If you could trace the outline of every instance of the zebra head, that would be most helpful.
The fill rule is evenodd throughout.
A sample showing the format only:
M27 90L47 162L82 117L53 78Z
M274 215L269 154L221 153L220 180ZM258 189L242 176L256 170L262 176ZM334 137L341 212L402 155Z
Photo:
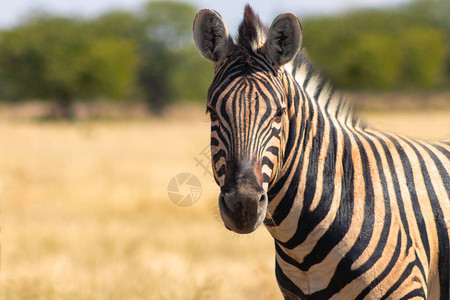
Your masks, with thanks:
M215 75L208 92L207 108L211 121L211 151L214 176L221 189L219 200L220 213L226 227L236 233L249 233L254 231L266 217L268 201L267 193L282 168L284 149L288 137L289 127L288 97L285 86L286 75L283 66L293 60L299 50L301 42L301 27L298 19L292 14L284 14L277 17L269 29L262 24L249 6L247 6L236 43L230 37L224 21L217 12L207 9L200 10L195 19L193 27L195 43L202 56L214 63Z

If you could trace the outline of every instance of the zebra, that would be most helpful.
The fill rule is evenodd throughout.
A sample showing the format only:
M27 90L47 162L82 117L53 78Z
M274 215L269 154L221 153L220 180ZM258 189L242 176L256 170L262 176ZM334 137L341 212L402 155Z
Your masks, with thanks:
M214 178L220 187L219 208L225 227L234 232L244 234L251 233L263 223L275 241L275 272L279 288L286 299L410 299L415 298L450 299L450 141L428 143L373 129L354 115L351 105L315 70L302 47L301 24L295 15L288 13L278 16L269 28L265 27L248 4L236 38L232 39L222 18L215 10L203 9L198 12L193 25L194 42L201 55L213 63L215 74L207 96L207 108L211 121L211 156Z

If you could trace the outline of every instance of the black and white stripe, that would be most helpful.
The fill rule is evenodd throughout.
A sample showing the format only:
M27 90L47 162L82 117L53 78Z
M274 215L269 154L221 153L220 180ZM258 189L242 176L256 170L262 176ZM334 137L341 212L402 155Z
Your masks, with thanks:
M268 203L257 208L264 209L265 217L264 224L275 240L276 260L275 271L279 285L286 299L408 299L416 298L450 299L450 141L429 143L375 130L367 126L353 115L350 105L343 100L341 95L319 76L302 50L289 57L301 39L292 15L286 14L277 18L268 31L260 22L251 9L247 6L237 45L225 35L229 42L220 59L212 60L197 36L196 42L202 55L214 62L216 74L208 94L208 109L212 114L212 130L211 141L214 173L224 195L235 186L241 188L239 180L249 180L253 186L258 186L256 178L261 177L260 183L267 195ZM234 231L247 233L259 226L241 231L233 223L245 222L250 209L243 201L236 203L237 211L224 218L225 225ZM242 161L251 162L241 174L235 164ZM212 29L203 24L216 35L227 31L216 26ZM219 19L212 11L202 12ZM213 47L211 53L218 52Z

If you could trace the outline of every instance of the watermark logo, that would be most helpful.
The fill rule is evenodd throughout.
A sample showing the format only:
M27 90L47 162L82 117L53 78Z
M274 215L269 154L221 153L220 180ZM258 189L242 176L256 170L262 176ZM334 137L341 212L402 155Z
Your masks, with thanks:
M211 156L210 147L208 144L194 159L196 162L196 167L199 167L203 169L204 173L203 172L204 175L208 174L212 177L214 176L212 172L211 163Z
M175 205L182 207L187 207L191 206L197 202L200 198L202 192L202 188L200 180L194 175L190 173L180 173L173 177L169 182L167 190L169 198Z

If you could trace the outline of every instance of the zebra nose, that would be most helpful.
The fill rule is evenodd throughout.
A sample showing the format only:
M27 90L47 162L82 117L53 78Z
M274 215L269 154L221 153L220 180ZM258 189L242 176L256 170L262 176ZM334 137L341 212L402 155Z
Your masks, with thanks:
M233 192L224 194L222 192L220 196L226 208L231 211L237 211L245 213L245 209L251 209L267 199L267 194L263 191L255 192L241 193L234 191Z
M238 233L249 233L254 231L261 223L265 217L266 210L268 202L267 195L263 189L244 189L239 187L225 193L221 193L219 197L219 206L222 218L227 228Z

